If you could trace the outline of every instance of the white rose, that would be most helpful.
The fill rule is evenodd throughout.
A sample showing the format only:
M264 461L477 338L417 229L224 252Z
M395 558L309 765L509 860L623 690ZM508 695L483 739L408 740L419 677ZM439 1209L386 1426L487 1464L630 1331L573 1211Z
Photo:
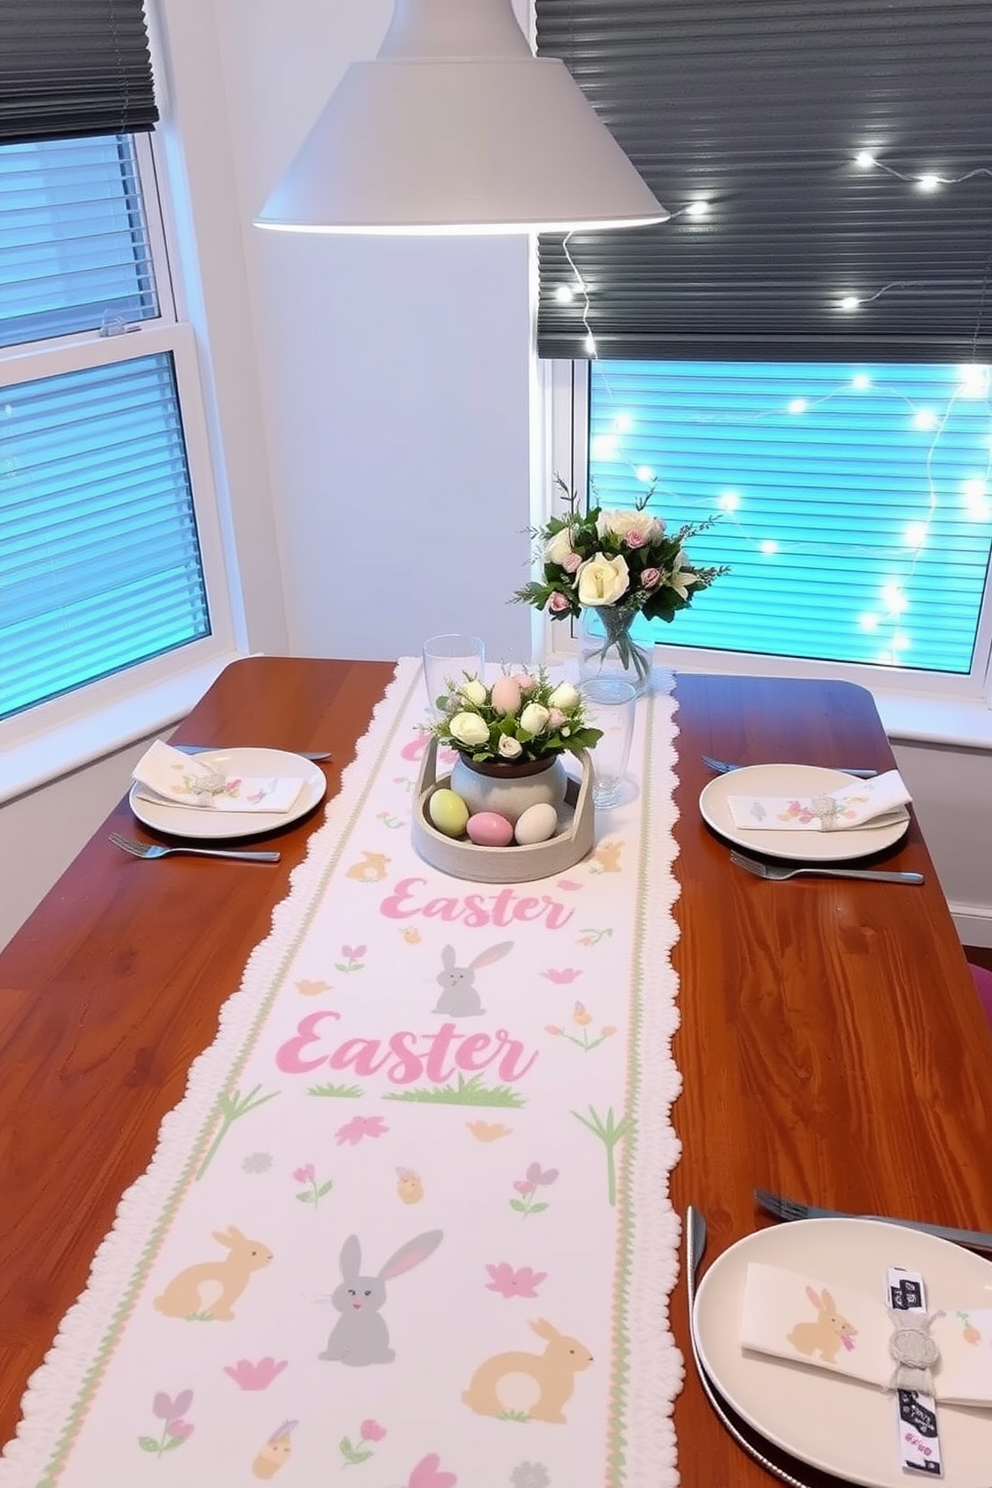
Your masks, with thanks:
M665 523L643 511L602 511L597 520L597 530L600 536L610 534L622 540L633 532L639 540L635 545L642 546L662 538Z
M472 678L467 680L459 686L458 691L464 700L476 706L480 706L486 703L488 699L488 694L484 685L476 679Z
M520 718L520 726L528 733L533 736L539 735L546 727L549 720L549 710L541 704L531 703L524 708Z
M571 541L571 531L570 527L565 527L553 536L547 544L545 550L545 558L547 562L563 566L568 558L574 551Z
M488 742L489 730L484 720L475 713L461 712L453 716L448 724L448 732L460 744L472 747L481 745Z
M498 749L500 756L508 760L513 760L519 757L522 752L522 745L516 738L510 735L503 735L500 737Z
M579 702L579 693L573 685L567 682L562 682L552 692L548 700L550 706L564 710L572 709Z
M621 554L610 560L600 553L582 564L577 572L579 604L585 606L606 606L614 604L626 594L629 586L629 573L626 561Z

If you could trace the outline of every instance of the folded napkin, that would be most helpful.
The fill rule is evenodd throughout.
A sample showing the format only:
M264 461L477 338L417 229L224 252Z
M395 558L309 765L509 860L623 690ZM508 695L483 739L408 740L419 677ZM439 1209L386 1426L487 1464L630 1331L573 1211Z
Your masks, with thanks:
M752 1262L747 1267L740 1337L742 1349L840 1374L882 1389L890 1388L896 1364L889 1348L894 1326L883 1300L885 1275L880 1277L877 1297L842 1288L778 1267ZM929 1331L940 1351L940 1361L933 1371L934 1395L941 1404L992 1408L992 1308L969 1308L937 1314Z
M243 813L253 812L280 813L290 809L299 795L304 783L302 777L249 777L219 773L202 759L191 757L161 741L155 741L136 764L132 778L141 785L141 797L159 804Z
M912 799L898 771L893 770L868 780L856 780L830 793L803 798L728 795L727 803L735 826L750 829L833 831L885 826L907 819L906 805Z

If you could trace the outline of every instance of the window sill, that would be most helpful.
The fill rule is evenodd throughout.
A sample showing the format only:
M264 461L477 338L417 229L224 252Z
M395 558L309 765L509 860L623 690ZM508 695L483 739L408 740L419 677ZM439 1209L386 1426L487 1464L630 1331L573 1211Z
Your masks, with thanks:
M17 798L125 748L139 740L172 728L188 713L224 668L243 654L233 651L221 654L141 688L116 701L110 701L82 715L5 749L0 764L0 804Z
M873 693L880 717L890 739L992 751L992 710L979 701L969 702L879 691Z

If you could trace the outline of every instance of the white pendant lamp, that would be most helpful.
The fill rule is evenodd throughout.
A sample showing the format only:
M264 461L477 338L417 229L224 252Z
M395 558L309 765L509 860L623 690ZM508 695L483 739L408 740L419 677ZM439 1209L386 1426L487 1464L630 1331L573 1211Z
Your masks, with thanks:
M511 0L395 0L395 14L376 60L352 64L297 155L255 220L260 227L297 232L407 234L506 234L618 228L667 220L665 211L596 114L560 60L535 57L514 16Z

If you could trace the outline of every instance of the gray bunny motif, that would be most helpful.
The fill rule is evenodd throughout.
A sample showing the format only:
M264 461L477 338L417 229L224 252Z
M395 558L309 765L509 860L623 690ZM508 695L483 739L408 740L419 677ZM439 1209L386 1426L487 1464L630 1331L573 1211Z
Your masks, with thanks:
M386 1282L412 1269L426 1259L437 1249L443 1237L441 1229L421 1233L397 1249L375 1277L361 1275L361 1248L357 1235L350 1235L344 1243L339 1257L343 1280L332 1294L332 1304L342 1315L331 1332L326 1349L317 1357L351 1366L391 1363L395 1357L395 1351L389 1347L389 1330L380 1311L386 1299Z
M450 944L442 949L442 970L436 979L442 989L433 1012L454 1018L484 1015L480 995L474 985L474 974L476 970L489 965L505 956L513 947L513 942L502 942L491 947L476 957L465 967L457 966L455 950Z

